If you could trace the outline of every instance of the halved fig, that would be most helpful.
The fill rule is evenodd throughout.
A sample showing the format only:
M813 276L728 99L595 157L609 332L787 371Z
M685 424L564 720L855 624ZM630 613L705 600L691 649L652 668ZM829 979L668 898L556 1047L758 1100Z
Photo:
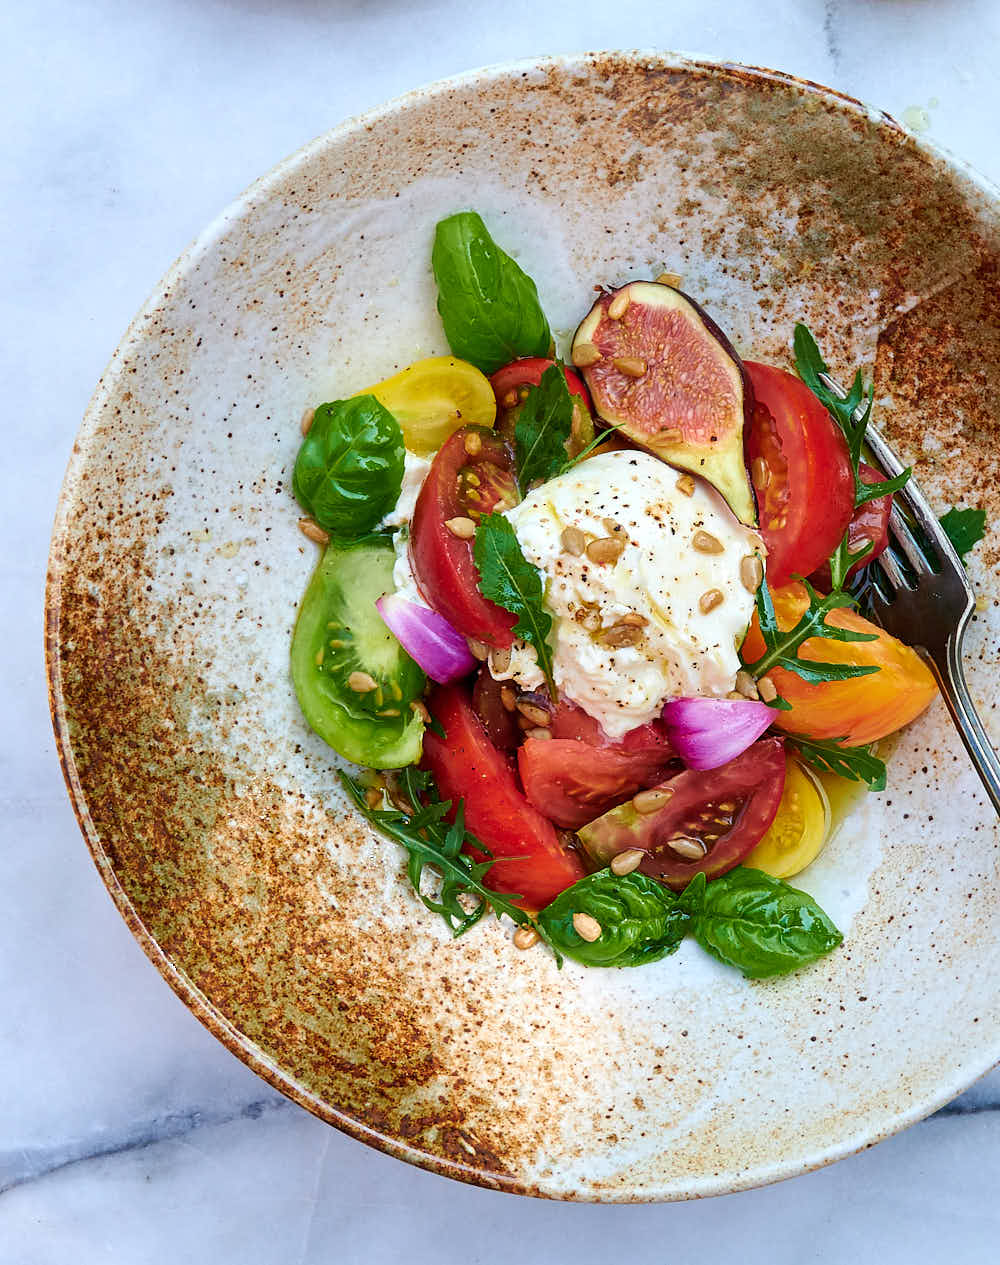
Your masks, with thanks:
M582 370L598 414L608 422L620 426L624 434L669 463L702 476L719 490L739 519L749 525L756 525L756 508L744 459L743 429L752 409L752 390L735 351L722 332L693 299L668 284L635 281L617 291L603 293L574 334L572 363Z

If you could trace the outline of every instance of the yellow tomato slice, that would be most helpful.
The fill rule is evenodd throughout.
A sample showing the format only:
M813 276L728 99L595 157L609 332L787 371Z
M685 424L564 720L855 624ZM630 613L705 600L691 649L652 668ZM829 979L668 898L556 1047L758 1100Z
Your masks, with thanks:
M371 394L392 413L401 427L407 449L417 455L428 456L437 451L456 429L468 424L493 427L496 415L496 401L489 379L471 364L451 356L440 356L418 361L395 375L356 394Z
M773 823L756 847L743 861L742 865L760 870L776 878L786 879L800 872L816 858L825 843L830 827L830 807L822 787L812 774L806 771L796 757L787 753L784 791Z

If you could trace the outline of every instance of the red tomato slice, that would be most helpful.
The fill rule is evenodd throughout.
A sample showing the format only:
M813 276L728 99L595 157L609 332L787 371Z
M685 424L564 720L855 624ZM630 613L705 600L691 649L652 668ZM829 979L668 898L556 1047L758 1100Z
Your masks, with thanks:
M668 745L632 752L616 746L595 747L570 739L539 740L529 737L518 751L518 767L527 800L562 828L577 829L633 796L639 790L659 780L674 758Z
M518 397L519 387L539 386L543 372L557 362L551 359L527 357L516 360L496 371L490 379L499 408L512 408L522 401ZM589 393L579 376L571 369L565 368L566 381L570 394L578 397L589 410L590 405ZM515 398L511 398L512 391Z
M686 770L660 785L671 796L660 810L640 815L628 804L606 814L581 832L582 843L594 859L605 864L619 852L632 848L643 849L646 853L639 870L679 891L699 872L713 879L737 865L763 837L776 815L784 787L785 763L782 739L772 738L759 741L733 760L716 769L705 772ZM699 859L686 859L671 848L669 841L680 838L702 842L708 851Z
M888 546L888 528L892 505L892 494L871 500L856 508L847 529L849 550L853 553L870 541L873 546L872 550L848 569L847 578L853 576L881 554ZM859 464L859 474L862 481L870 485L884 481L885 477L882 472L864 463ZM812 582L823 592L828 592L831 585L831 572L827 563L812 576Z
M502 754L493 746L461 686L451 685L436 688L426 700L432 715L445 731L443 740L428 728L424 736L423 765L433 773L443 799L463 800L467 828L499 859L487 872L484 881L494 891L519 895L522 906L538 910L586 873L579 856L561 843L553 825L526 800Z
M569 699L561 698L553 714L550 728L555 739L573 739L594 747L605 748L611 747L625 751L638 752L646 750L669 751L666 728L661 721L655 720L630 731L617 743L608 737L597 720Z
M517 617L485 598L479 590L479 574L474 561L472 541L455 536L445 524L455 517L465 517L477 522L482 514L512 506L517 500L512 449L486 428L466 427L454 433L437 454L419 493L411 526L410 556L417 584L429 604L452 623L462 634L501 649L511 646ZM475 452L469 453L465 439L474 437L472 444Z
M827 560L844 534L854 509L854 483L846 442L839 428L809 389L796 376L774 367L744 360L756 401L746 441L746 454L760 513L761 530L768 552L766 573L769 585L784 585L793 574L809 576Z

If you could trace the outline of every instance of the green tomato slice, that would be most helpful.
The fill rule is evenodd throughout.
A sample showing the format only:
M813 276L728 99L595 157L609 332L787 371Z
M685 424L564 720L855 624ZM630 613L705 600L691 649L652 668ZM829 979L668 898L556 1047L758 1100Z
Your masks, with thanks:
M377 599L393 590L392 573L395 555L389 536L371 536L349 544L335 543L328 545L306 591L298 616L291 648L292 679L303 714L312 729L345 759L374 768L400 768L420 760L424 723L409 705L423 693L426 677L385 625L375 606ZM351 688L370 682L374 688Z

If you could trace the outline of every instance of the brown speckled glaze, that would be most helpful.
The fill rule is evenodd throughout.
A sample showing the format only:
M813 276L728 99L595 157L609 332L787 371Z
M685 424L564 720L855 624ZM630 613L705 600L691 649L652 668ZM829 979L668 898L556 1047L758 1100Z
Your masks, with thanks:
M321 138L252 188L183 256L130 330L100 384L74 449L55 525L47 599L47 643L53 717L71 796L98 866L124 917L167 980L214 1033L272 1084L353 1136L446 1175L510 1191L598 1201L672 1199L730 1191L801 1172L880 1139L954 1095L1000 1058L1000 939L997 826L939 704L905 734L894 755L889 792L860 805L802 883L849 925L844 950L793 978L758 985L698 963L695 950L638 971L557 970L544 951L513 952L508 930L493 922L454 944L406 888L400 853L348 812L335 788L332 755L300 720L286 668L290 628L316 552L299 534L288 484L304 406L351 392L420 356L446 351L434 314L428 250L436 217L473 203L539 282L545 306L563 339L589 306L594 286L675 270L745 353L786 364L793 320L805 316L842 377L857 363L875 367L880 420L937 504L980 503L1000 522L1000 216L991 191L881 116L839 95L771 73L658 56L617 54L549 61L474 74L419 92ZM970 686L997 736L998 536L995 527L970 566L984 601L969 641Z

